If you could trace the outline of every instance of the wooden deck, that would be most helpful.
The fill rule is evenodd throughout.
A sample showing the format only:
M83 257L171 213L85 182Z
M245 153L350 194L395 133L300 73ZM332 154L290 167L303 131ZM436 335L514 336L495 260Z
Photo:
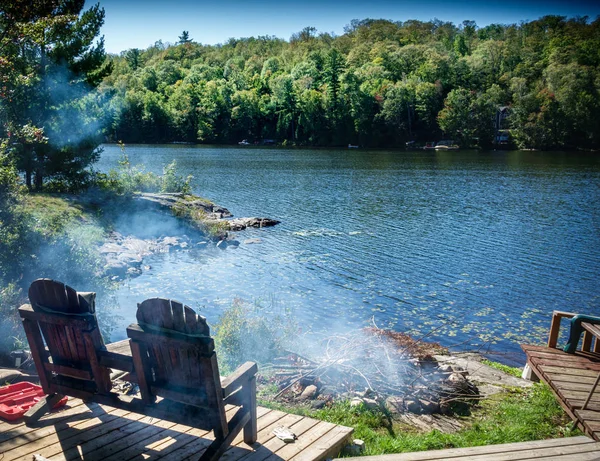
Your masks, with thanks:
M578 351L574 354L568 354L556 348L526 345L521 346L527 355L527 361L532 370L538 377L549 385L560 403L567 413L587 435L600 441L600 387L595 391L585 411L581 409L600 371L600 355L594 352L586 351Z
M212 434L190 427L95 403L85 403L78 399L71 399L64 408L42 418L36 427L29 427L20 422L0 422L0 461L31 460L35 453L53 461L64 460L108 461L147 460L175 460L196 459L211 442ZM232 443L221 459L229 461L296 460L300 461L323 460L337 455L352 433L352 428L258 407L258 441L251 447L243 443L241 435ZM272 432L274 428L282 425L289 428L299 438L293 443L285 443L274 436Z
M596 460L600 458L600 442L595 442L587 437L573 437L557 439L496 445L489 445L478 447L439 450L398 454L353 458L344 458L343 461L428 461L456 459L474 461L503 461L536 460L546 460L577 461Z

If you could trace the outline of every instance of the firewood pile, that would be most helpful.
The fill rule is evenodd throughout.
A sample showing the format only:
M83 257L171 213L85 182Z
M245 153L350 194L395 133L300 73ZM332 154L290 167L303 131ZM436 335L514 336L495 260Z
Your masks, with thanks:
M432 355L448 353L440 345L416 340L407 335L377 328L368 328L353 333L328 337L321 340L322 352L306 357L293 353L277 358L267 370L263 367L262 384L274 384L279 388L273 398L291 404L307 402L317 409L337 400L350 400L352 406L362 404L372 408L385 407L393 413L411 412L419 414L450 413L454 402L463 402L477 398L479 390L468 380L466 371L438 363Z

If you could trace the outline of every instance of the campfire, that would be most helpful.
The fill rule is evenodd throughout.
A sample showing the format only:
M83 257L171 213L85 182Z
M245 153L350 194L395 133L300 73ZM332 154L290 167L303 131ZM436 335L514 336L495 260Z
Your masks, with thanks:
M434 356L449 352L437 343L429 343L414 339L404 334L374 327L343 335L336 335L322 339L322 353L317 357L305 357L293 352L275 359L263 377L263 382L277 385L278 391L273 398L287 403L310 402L314 408L319 408L339 399L349 399L352 405L364 404L373 408L385 405L390 411L398 413L449 413L454 402L470 400L478 396L478 390L467 378L463 370L439 363Z

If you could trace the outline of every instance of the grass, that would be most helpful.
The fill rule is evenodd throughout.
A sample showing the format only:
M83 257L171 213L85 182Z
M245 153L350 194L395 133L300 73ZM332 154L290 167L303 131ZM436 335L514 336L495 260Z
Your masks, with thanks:
M523 370L521 368L513 367L508 366L500 363L492 361L485 359L481 362L486 365L496 369L513 376L520 378L522 375Z
M68 226L74 223L84 223L86 219L82 206L65 197L56 195L44 194L28 194L24 202L24 211L33 221L33 229L47 237L58 235Z
M335 403L331 408L316 410L305 407L291 408L261 400L261 405L293 413L304 415L342 425L353 427L355 431L353 437L365 441L366 447L365 455L408 452L449 448L455 448L528 441L579 435L581 433L570 430L570 421L556 401L550 389L545 384L535 384L531 389L514 389L480 402L469 417L458 417L464 423L465 428L453 434L447 434L434 430L424 433L412 427L394 422L386 412L370 410L363 406L351 407L348 402Z

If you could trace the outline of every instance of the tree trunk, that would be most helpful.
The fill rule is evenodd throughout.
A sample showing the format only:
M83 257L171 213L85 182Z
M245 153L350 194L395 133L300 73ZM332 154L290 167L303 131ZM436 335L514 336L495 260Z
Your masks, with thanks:
M40 191L42 190L43 182L43 175L44 155L39 153L37 155L34 182L35 180L35 190Z
M26 186L30 191L32 188L32 173L31 169L27 169L25 173Z

